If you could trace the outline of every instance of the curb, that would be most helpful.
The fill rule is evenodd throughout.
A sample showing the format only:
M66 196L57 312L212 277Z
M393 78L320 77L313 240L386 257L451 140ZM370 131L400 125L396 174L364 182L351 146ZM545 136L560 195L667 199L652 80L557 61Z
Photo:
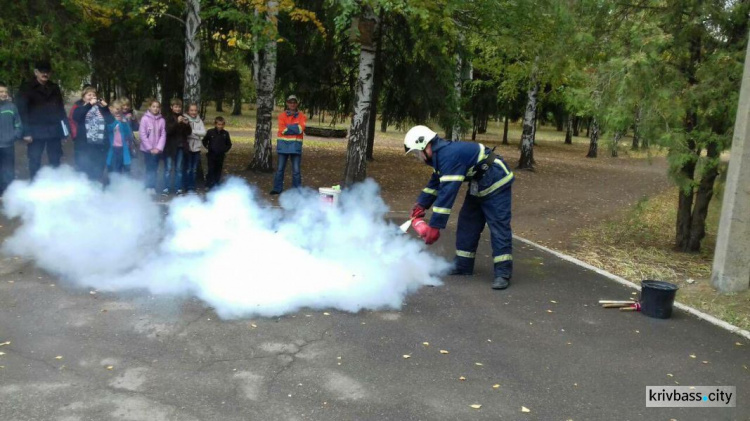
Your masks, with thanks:
M564 260L592 271L618 283L623 285L640 291L640 286L623 278L591 265L573 257L551 249L519 236L513 235L513 238L521 242L549 253ZM679 302L675 301L674 306L678 309L693 315L709 323L750 340L750 331L742 329L708 314Z

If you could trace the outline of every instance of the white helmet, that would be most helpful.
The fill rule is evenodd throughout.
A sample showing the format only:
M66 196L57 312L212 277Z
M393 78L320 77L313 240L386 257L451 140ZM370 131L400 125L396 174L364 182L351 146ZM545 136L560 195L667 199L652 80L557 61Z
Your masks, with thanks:
M425 126L421 125L417 125L410 129L405 136L404 142L404 146L406 153L414 151L421 151L425 149L428 143L434 139L438 134Z

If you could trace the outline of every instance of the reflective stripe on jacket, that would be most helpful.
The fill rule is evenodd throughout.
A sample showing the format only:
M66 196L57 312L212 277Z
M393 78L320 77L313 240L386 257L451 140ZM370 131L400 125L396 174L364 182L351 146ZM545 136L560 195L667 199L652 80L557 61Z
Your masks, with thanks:
M432 143L432 156L431 165L434 169L433 174L427 185L417 199L417 203L426 208L432 207L433 212L429 225L436 228L445 228L454 203L462 182L471 181L477 170L476 166L488 157L492 151L484 145L472 142L450 141L437 137ZM509 187L512 183L514 176L502 158L498 157L478 182L478 189L476 196L482 198Z
M303 137L306 124L306 117L302 112L292 113L288 110L279 114L278 119L277 144L277 153L290 154L302 154Z

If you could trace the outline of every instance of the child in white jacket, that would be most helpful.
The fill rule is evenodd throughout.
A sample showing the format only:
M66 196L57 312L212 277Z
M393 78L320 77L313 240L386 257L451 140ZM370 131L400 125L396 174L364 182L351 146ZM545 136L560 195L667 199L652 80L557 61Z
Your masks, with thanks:
M197 168L200 162L200 153L202 145L202 140L207 132L203 122L198 115L198 105L192 102L188 107L187 118L192 129L192 133L188 137L188 145L189 151L186 151L185 175L184 182L186 193L195 192L196 188L196 174Z

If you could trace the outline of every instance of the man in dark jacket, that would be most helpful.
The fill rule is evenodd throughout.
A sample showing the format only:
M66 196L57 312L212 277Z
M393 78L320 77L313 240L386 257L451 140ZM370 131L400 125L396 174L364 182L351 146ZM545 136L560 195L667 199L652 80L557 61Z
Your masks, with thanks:
M202 141L203 145L208 151L207 156L208 170L206 180L206 187L209 189L213 188L216 184L220 183L225 155L232 147L231 139L229 133L224 129L225 121L223 117L219 116L215 118L215 128L208 130Z
M56 167L60 165L62 154L62 140L68 137L70 132L65 111L61 90L58 85L50 81L51 69L49 62L43 61L36 63L34 72L35 78L20 87L18 101L18 108L22 120L24 132L24 140L28 146L29 171L31 179L35 176L41 166L42 156L46 147L48 161L51 166Z
M490 227L494 269L493 289L504 289L509 286L512 270L511 191L514 175L502 158L496 155L489 148L477 143L444 140L427 127L419 125L414 127L407 132L404 143L405 151L416 153L424 163L433 167L433 175L419 196L411 214L413 227L428 245L439 239L439 230L445 228L459 190L463 182L469 182L469 188L459 215L456 238L456 254L451 275L472 275L476 253L481 233L486 225ZM425 221L426 211L432 205L432 215L429 222Z

